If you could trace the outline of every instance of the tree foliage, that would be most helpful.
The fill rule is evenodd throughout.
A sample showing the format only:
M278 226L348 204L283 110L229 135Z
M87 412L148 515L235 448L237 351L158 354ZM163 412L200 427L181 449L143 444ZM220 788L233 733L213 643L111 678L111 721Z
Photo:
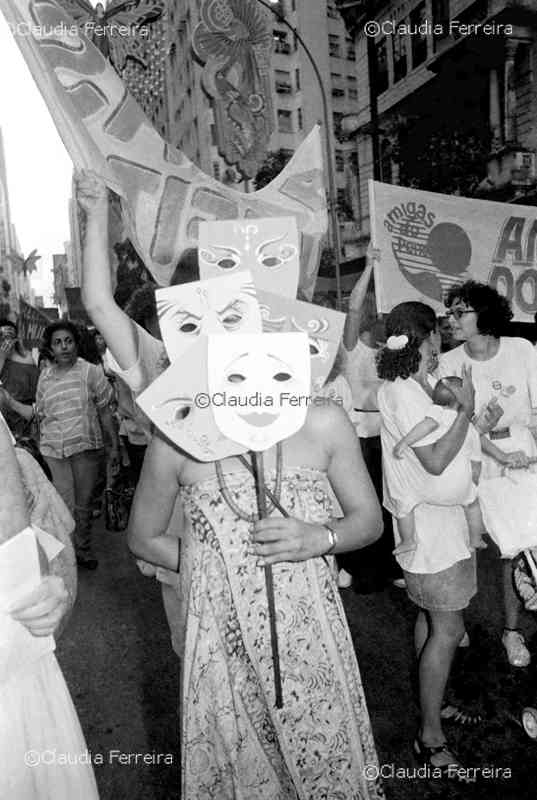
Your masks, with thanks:
M420 136L415 131L403 133L399 138L399 146L393 149L392 158L399 166L399 184L412 188L455 195L473 196L487 173L487 160L490 153L490 138L472 130L443 128Z
M284 150L269 152L257 173L255 180L256 189L258 190L269 184L283 170L290 159L290 154Z

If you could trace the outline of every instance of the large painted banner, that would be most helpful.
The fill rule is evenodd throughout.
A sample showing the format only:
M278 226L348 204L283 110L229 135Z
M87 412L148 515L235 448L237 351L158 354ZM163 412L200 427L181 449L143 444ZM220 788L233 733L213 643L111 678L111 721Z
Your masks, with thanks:
M450 196L370 181L371 235L373 246L380 250L380 258L375 275L378 311L387 312L397 303L409 300L420 300L430 305L440 314L445 313L443 298L452 285L472 279L489 284L511 300L515 321L533 322L537 306L537 208Z
M257 192L243 193L222 184L205 174L182 153L165 142L130 94L111 64L55 0L0 0L0 6L76 168L93 168L121 198L126 230L144 263L159 284L168 285L179 256L186 248L196 246L200 221L275 216L294 216L301 232L301 287L310 299L315 285L321 239L327 232L327 215L322 166L322 146L318 127L312 131L283 171L267 186Z

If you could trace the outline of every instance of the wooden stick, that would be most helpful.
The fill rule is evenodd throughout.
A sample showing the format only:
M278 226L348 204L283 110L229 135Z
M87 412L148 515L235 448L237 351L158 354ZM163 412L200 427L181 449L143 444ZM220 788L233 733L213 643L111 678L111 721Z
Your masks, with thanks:
M264 565L265 581L268 604L271 644L274 672L275 694L275 706L280 710L283 706L283 701L279 654L277 629L272 565ZM267 492L264 479L263 453L252 453L252 470L254 475L259 519L267 518L266 500Z
M284 517L289 518L289 513L282 506L274 494L266 485L263 480L264 488L264 493L271 501ZM243 454L237 457L255 478L255 470Z

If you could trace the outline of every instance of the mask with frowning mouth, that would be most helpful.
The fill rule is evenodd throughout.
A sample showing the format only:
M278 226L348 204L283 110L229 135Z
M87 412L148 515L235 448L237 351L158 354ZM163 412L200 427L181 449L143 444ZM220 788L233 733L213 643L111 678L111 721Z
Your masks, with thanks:
M240 273L203 280L157 290L156 298L160 329L170 362L174 362L196 341L199 336L218 333L261 332L261 318L254 285L249 270Z
M200 275L203 279L239 272L246 269L251 271L257 288L275 292L286 297L295 298L297 290L299 277L299 237L295 218L289 217L245 220L231 220L200 223L199 234L199 253Z

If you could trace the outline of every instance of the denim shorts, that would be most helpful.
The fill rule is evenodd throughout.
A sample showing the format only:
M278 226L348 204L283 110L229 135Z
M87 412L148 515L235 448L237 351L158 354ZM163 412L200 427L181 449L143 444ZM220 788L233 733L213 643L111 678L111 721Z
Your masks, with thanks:
M475 552L471 557L457 562L446 570L431 574L424 574L404 572L408 595L414 604L425 610L434 611L457 611L465 609L477 591L476 562Z

